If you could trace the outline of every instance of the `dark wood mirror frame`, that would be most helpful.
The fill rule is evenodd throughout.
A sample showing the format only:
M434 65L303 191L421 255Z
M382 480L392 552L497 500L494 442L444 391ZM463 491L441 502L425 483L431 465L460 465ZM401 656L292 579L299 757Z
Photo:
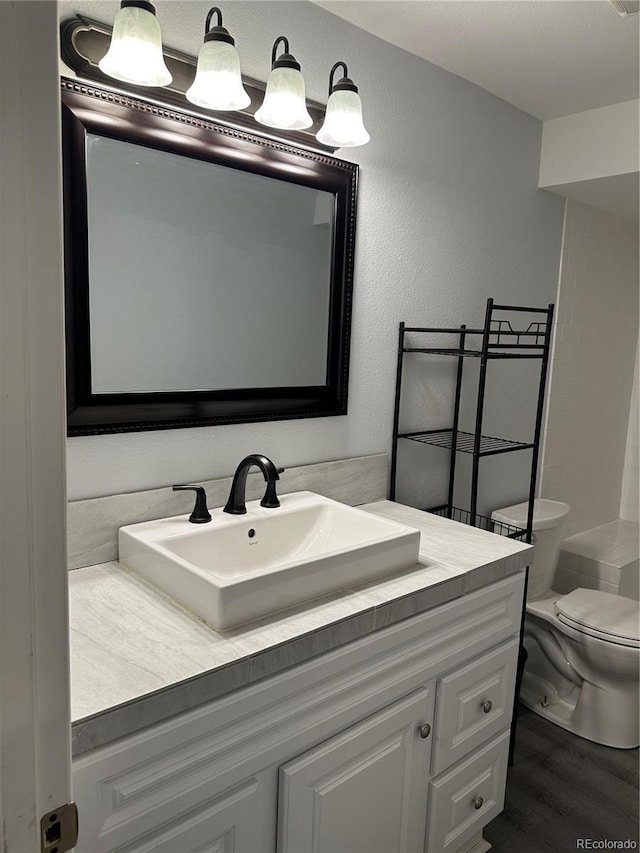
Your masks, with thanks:
M341 415L347 414L350 330L356 217L357 165L233 128L147 101L62 77L62 108L68 435L73 436ZM91 345L89 317L89 273L85 139L88 132L238 169L237 151L242 151L242 170L332 193L335 199L331 270L326 385L222 390L95 394L91 387Z

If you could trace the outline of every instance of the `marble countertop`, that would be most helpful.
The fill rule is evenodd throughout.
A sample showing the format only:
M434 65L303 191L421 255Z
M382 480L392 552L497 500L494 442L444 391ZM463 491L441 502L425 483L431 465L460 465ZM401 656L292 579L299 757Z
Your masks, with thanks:
M69 572L70 601L71 693L74 756L225 694L401 620L457 598L524 568L531 561L531 546L385 500L361 506L369 512L401 521L421 530L420 563L396 575L356 588L348 588L292 609L225 632L215 630L112 561Z

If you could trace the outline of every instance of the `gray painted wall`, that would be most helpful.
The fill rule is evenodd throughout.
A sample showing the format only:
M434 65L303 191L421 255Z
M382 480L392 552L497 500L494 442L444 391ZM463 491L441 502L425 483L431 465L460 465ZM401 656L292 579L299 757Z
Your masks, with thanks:
M569 198L567 204L559 290L555 343L551 371L541 488L542 497L569 503L571 507L566 532L567 538L619 518L638 334L639 294L638 226L607 212ZM634 479L637 487L638 471L636 467Z
M468 82L382 41L307 2L230 2L223 8L225 24L234 36L247 75L265 80L274 38L285 33L303 69L309 98L325 101L329 67L339 59L345 60L363 98L365 122L373 140L366 147L339 151L338 155L361 164L348 417L344 417L69 439L68 445L69 498L74 499L228 475L244 454L260 450L284 467L390 450L398 321L421 325L482 323L487 296L508 302L544 305L554 300L557 285L564 199L537 189L541 123ZM196 55L209 3L157 1L156 6L166 44ZM441 499L443 456L421 455L418 447L410 449L407 468L413 471L411 491L419 490L424 501ZM525 414L508 376L492 405L503 433L518 436ZM514 485L513 469L502 460L498 469L485 471L494 506L521 495L521 484ZM117 9L117 2L60 2L61 18L78 11L110 23ZM421 373L416 379L430 413L448 396Z

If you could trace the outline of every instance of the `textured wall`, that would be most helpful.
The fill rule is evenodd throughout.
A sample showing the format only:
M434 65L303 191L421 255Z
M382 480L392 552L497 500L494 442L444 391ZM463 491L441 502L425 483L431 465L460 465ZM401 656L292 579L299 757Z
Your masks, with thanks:
M245 453L260 450L285 467L390 449L397 324L401 319L413 324L482 323L486 297L544 306L555 298L564 200L537 189L541 123L475 86L370 35L309 3L263 1L226 4L223 20L236 39L246 75L265 80L274 38L285 33L305 75L308 97L325 101L329 70L334 61L344 59L363 96L365 120L373 141L365 147L337 152L361 165L351 360L349 414L345 417L70 439L68 445L69 497L75 499L228 475ZM156 2L166 45L197 54L209 2ZM78 11L111 23L117 2L60 2L61 18ZM517 432L518 407L505 408L502 427ZM418 462L436 492L443 476Z
M542 480L542 496L568 502L572 508L567 528L567 537L618 518L619 513L635 356L638 336L638 236L636 227L625 220L570 199L567 205L556 328L550 387Z

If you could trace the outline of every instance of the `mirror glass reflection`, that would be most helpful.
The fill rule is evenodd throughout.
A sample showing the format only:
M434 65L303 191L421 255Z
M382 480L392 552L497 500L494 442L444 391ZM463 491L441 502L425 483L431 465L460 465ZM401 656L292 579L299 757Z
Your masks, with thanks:
M335 196L329 192L87 132L86 144L91 384L93 394L310 386L324 385L327 381L332 249Z

